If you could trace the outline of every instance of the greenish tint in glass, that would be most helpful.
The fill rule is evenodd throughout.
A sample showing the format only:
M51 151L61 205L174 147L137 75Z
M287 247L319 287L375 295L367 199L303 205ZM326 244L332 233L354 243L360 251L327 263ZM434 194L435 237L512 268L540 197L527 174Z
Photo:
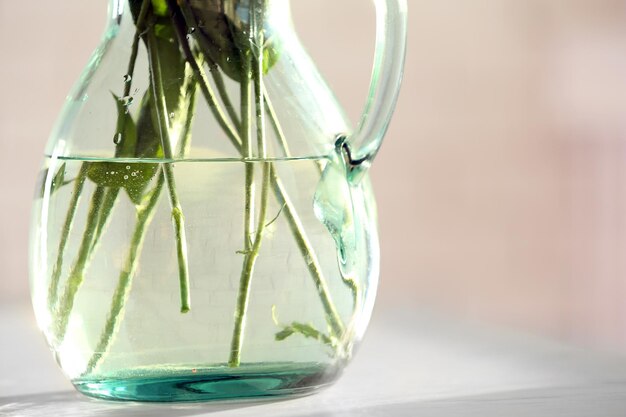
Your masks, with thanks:
M309 365L303 364L259 364L245 365L238 369L233 370L225 364L220 368L206 369L198 368L181 370L172 368L166 372L135 371L137 376L132 372L126 373L122 379L118 373L111 378L103 377L97 379L75 380L74 383L78 390L96 398L123 400L138 400L153 402L224 400L228 399L300 396L309 394L325 387L339 376L340 368L328 368L314 363Z
M294 34L287 0L113 0L109 11L112 19L103 41L68 100L47 147L43 169L35 200L31 243L31 289L37 320L61 367L79 391L98 398L141 401L188 401L309 394L335 381L349 360L369 321L377 286L379 261L375 203L365 169L375 152L360 161L352 157L379 145L387 124L361 123L358 133L336 140L338 134L351 131L341 109ZM400 75L386 60L402 65L403 41L391 58L380 51L390 46L379 41L378 66L368 107L389 121ZM403 0L376 3L385 16L383 28L389 32L393 21L404 22ZM368 145L360 130L380 129ZM378 86L395 78L387 93Z

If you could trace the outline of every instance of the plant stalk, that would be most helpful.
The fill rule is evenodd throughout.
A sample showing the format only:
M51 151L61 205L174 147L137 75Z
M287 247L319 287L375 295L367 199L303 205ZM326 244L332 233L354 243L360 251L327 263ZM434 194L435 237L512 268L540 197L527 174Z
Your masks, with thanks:
M287 141L284 133L278 121L278 118L271 100L270 101L269 95L265 87L263 87L263 92L265 104L267 110L267 114L269 115L272 127L274 131L275 135L278 140L280 146L286 158L291 158L291 152Z
M235 323L231 345L229 367L238 367L241 362L241 352L245 330L246 319L250 296L250 286L256 261L259 255L263 237L267 222L267 215L270 185L270 162L263 162L262 187L261 193L260 210L255 238L251 248L246 252L240 280L240 285L235 316ZM265 107L262 88L263 68L263 36L259 20L262 20L262 10L257 3L252 3L251 16L251 22L255 23L255 27L249 32L257 36L255 44L259 45L260 50L256 56L252 70L254 80L256 119L257 146L260 160L265 161L267 157L267 148L265 130ZM249 184L246 180L246 190ZM248 163L245 168L253 164Z
M271 167L271 179L276 198L284 208L283 210L286 218L301 254L306 263L325 311L327 321L336 337L341 337L344 332L344 327L341 318L336 309L325 279L318 259L306 234L302 223L293 204L290 199L278 175L274 166Z
M144 204L139 209L137 215L137 222L133 234L124 268L121 271L118 280L105 326L100 338L99 342L90 359L83 375L91 373L99 364L109 350L115 335L119 329L124 313L124 308L127 302L130 292L134 275L135 275L148 228L154 216L159 198L164 184L164 174L161 170L158 176L157 183Z
M242 149L242 141L236 129L229 123L224 111L218 102L204 70L198 63L187 38L186 23L190 27L195 27L193 21L186 21L189 17L184 11L190 7L186 1L166 0L170 11L170 14L177 38L186 60L191 67L195 75L207 103L216 120L231 142L240 153ZM194 33L198 32L197 29Z
M50 312L54 311L58 296L58 288L63 268L64 254L65 250L74 221L78 206L84 187L90 165L87 163L82 163L79 173L75 181L73 193L66 216L62 231L58 249L56 262L53 271L48 294L48 303Z
M269 163L270 167L270 181L276 198L281 206L285 207L286 217L295 240L302 255L319 294L329 324L337 336L342 335L344 327L341 319L335 307L319 262L307 236L305 230L296 210L279 178L273 163ZM220 126L224 129L235 149L243 156L242 142L240 137L227 120L224 112L220 107L216 100L204 71L197 63L196 59L192 52L186 37L186 32L183 28L185 23L182 18L175 0L167 0L171 11L177 36L185 56L195 73L206 100ZM182 2L183 6L187 2Z
M87 218L87 225L84 231L82 240L78 254L77 259L72 267L62 296L57 306L57 319L55 323L55 336L59 342L64 338L69 321L70 314L72 310L76 294L82 283L84 278L84 274L90 257L97 233L97 229L99 222L100 209L104 200L106 188L103 186L97 186L93 194Z
M151 223L165 182L163 171L159 170L157 182L152 192L145 197L142 205L138 208L137 221L131 242L125 266L120 274L117 287L114 294L105 327L101 333L100 340L83 374L85 375L93 372L101 362L109 350L119 329L124 315L124 308L128 299L144 243L146 233ZM181 135L180 154L183 158L188 152L191 141L191 133L194 116L195 101L197 88L197 83L192 83L186 93L189 98L189 104L186 111L186 118L183 131Z
M247 53L243 61L242 79L240 84L241 88L241 130L240 134L242 141L242 146L245 160L253 158L253 150L251 136L251 111L250 107L251 95L251 84L250 80L251 74L251 57ZM244 192L245 196L244 209L244 253L248 253L251 249L252 243L252 235L254 227L254 206L255 198L254 175L254 164L251 162L245 162L245 181Z
M187 246L184 217L177 193L172 163L167 163L162 166L169 194L172 211L172 216L175 233L179 272L181 307L181 313L187 313L190 309L189 279L188 272ZM153 27L147 33L147 46L150 65L150 76L153 89L152 97L157 116L159 130L164 157L171 161L173 157L170 138L165 95L161 73L157 42Z
M57 327L57 337L61 340L64 336L76 293L82 283L84 270L102 234L120 190L109 190L104 198L105 189L98 187L94 193L87 224L76 265L81 271L79 276L70 275L63 298L63 304L59 310L60 316ZM83 163L77 181L73 197L66 218L50 288L50 305L52 309L57 300L58 285L62 268L64 253L68 238L76 212L78 203L90 165L89 163ZM151 0L144 0L141 7L133 42L126 76L130 77L125 83L123 98L130 95L138 53L141 32L144 30L146 18L151 5ZM88 246L86 240L90 241Z
M93 244L91 248L91 254L95 251L100 241L100 239L107 225L113 210L116 201L120 191L120 187L109 187L106 192L102 204L100 208L97 226L95 232L95 237L93 240Z
M227 91L224 79L217 65L213 63L209 62L210 70L213 79L219 95L228 114L236 128L238 128L241 126L242 122L238 117L236 113ZM205 56L206 60L211 58Z

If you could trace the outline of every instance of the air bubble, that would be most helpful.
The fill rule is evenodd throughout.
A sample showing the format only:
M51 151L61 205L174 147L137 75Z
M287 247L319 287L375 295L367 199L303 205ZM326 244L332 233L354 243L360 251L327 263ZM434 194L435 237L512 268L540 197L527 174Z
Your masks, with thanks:
M124 177L124 180L128 180L129 178L128 174L127 176L126 174Z
M125 76L124 74L123 80L124 78L124 82L128 83L132 81L132 76L128 74L126 74Z
M130 170L131 168L130 164L129 166L128 164L126 167L126 170Z
M114 144L118 145L119 144L121 143L122 139L122 135L121 133L117 133L114 137L113 140Z

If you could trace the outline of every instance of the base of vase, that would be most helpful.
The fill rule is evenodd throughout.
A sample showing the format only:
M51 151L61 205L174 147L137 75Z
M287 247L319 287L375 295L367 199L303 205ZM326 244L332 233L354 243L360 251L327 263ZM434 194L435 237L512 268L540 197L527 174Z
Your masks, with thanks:
M119 373L114 376L96 375L77 379L72 381L77 390L86 395L107 400L153 402L195 402L237 399L257 399L265 397L300 396L311 394L333 383L339 376L340 370L335 367L318 364L285 364L269 363L267 364L243 364L237 368L222 367L204 368L184 367L152 369L139 369Z

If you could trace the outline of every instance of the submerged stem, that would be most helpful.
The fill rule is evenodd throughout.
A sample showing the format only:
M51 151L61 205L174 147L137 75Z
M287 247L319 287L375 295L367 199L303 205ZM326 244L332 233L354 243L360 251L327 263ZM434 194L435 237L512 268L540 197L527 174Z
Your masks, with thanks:
M57 306L57 319L55 325L55 336L59 342L64 338L73 306L76 294L84 279L84 275L97 234L97 231L100 209L104 200L106 188L99 185L93 193L87 218L87 225L84 231L82 240L78 254L77 259L72 267L62 296Z
M336 337L340 337L344 332L344 327L341 318L337 312L317 257L306 234L302 223L293 204L289 198L280 179L277 174L275 166L272 166L271 173L271 179L277 200L284 206L285 216L296 241L298 247L307 265L309 271L321 300L326 316L327 321L333 332Z
M293 233L301 253L307 263L307 266L313 279L326 313L327 320L333 332L336 336L340 336L344 332L344 327L341 319L337 312L331 297L318 260L306 235L301 221L298 216L296 211L288 197L276 172L274 167L272 167L272 179L277 198L285 210L287 220ZM291 157L287 142L280 124L267 93L267 89L264 89L264 96L266 104L275 133L284 153L286 157ZM316 165L321 174L323 167L319 161Z
M312 246L306 234L303 224L280 179L273 163L268 163L270 167L270 182L280 206L284 206L284 210L288 224L309 271L318 292L329 324L335 335L339 336L343 334L344 325L335 307L319 262ZM184 28L185 23L177 4L176 0L167 0L172 16L178 40L188 62L193 69L206 100L218 123L224 130L237 151L244 156L241 138L229 123L224 112L217 102L204 71L198 64L189 45ZM187 2L181 2L181 7L188 7ZM283 138L282 142L287 143Z
M114 337L118 330L124 313L124 308L128 299L133 280L138 264L138 262L148 228L154 216L155 211L164 183L164 175L162 170L158 176L157 183L147 199L147 200L138 211L136 223L125 264L120 273L105 326L103 330L98 344L92 356L89 361L84 374L89 374L96 368L110 348Z
M253 158L253 153L251 134L251 111L250 107L251 95L251 84L250 79L251 57L247 53L243 60L243 64L241 85L241 130L240 134L242 141L242 146L244 154L244 158ZM244 209L244 253L250 252L252 244L252 232L254 228L254 204L255 198L254 175L254 164L250 162L245 162L245 181L244 192L245 196Z
M235 323L230 353L229 366L236 367L241 364L241 351L243 343L245 325L250 295L250 286L256 261L259 255L263 237L267 222L267 214L270 184L270 162L263 162L262 186L259 217L255 238L251 248L246 252L240 280L240 285L235 316ZM256 56L252 70L254 82L255 98L257 145L260 159L264 161L267 157L267 147L265 133L265 108L262 87L263 68L262 33L259 33L259 22L262 18L261 8L257 9L252 2L251 20L257 27L250 32L261 39L257 39L261 49ZM246 191L250 184L246 175ZM246 172L248 171L247 167L253 164L246 163ZM246 207L246 216L250 215L247 207ZM249 67L245 64L244 68ZM247 148L250 149L250 143Z
M152 221L165 181L163 171L159 169L157 182L152 191L144 197L143 202L137 212L137 222L133 233L125 266L121 271L118 282L111 304L106 324L101 334L99 342L82 375L88 374L94 371L108 352L120 327L124 314L124 308L128 299L144 243L145 236ZM194 81L189 87L186 94L189 98L189 103L186 113L186 118L181 136L180 153L182 158L187 154L191 141L191 129L193 122L197 85Z
M53 271L48 294L48 300L49 310L53 312L57 302L58 292L58 288L63 267L64 255L65 250L74 221L79 203L87 176L88 171L90 166L89 163L82 163L79 173L75 181L73 193L63 227L58 249L56 262Z
M184 217L177 193L172 163L165 163L163 167L172 209L172 216L176 238L176 244L179 272L181 307L181 313L187 313L190 309L190 300L186 235L185 230ZM164 157L169 160L173 159L169 130L164 90L157 44L154 30L150 29L147 34L147 41L150 66L150 75L153 92L152 97L158 121L158 125Z
M111 187L107 189L101 206L99 210L99 215L95 232L95 237L93 240L93 244L90 250L92 254L97 246L109 220L113 210L116 201L120 191L120 187Z
M58 310L59 316L56 332L60 341L64 337L76 294L83 280L83 274L92 253L100 239L120 190L110 190L106 193L102 187L98 186L93 197L83 238L79 252L79 256L67 282L61 305ZM56 304L58 285L62 268L64 253L68 238L76 211L78 202L90 167L90 163L83 163L76 184L74 194L67 214L51 283L49 300L51 308ZM135 69L138 54L140 35L144 28L147 15L151 4L151 0L144 0L138 18L126 76L130 77L125 84L123 97L129 96L132 86L132 79Z

